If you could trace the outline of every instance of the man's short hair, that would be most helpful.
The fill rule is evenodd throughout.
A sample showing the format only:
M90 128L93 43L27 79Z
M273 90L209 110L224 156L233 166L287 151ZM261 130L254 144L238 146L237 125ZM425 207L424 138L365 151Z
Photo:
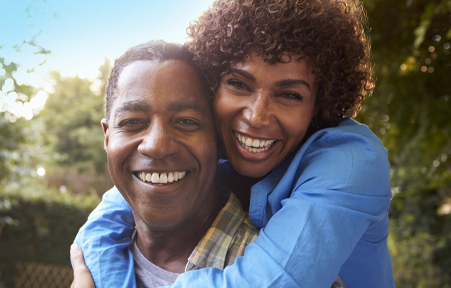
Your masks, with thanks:
M151 41L134 46L128 49L123 55L116 59L110 75L106 89L105 108L105 117L107 121L109 121L111 109L118 96L117 91L117 86L120 74L126 66L136 61L145 60L158 60L162 62L169 60L180 60L191 66L197 73L203 89L203 91L209 102L211 105L212 91L204 78L192 61L192 55L185 46L177 43L168 43L162 40L153 40Z

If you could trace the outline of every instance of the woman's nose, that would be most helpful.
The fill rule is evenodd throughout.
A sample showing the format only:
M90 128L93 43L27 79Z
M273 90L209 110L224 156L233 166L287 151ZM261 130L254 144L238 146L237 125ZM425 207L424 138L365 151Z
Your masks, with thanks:
M271 125L274 120L274 116L271 110L270 95L264 94L265 93L260 93L255 96L257 97L252 97L248 103L247 102L247 107L243 111L243 116L250 126L257 128Z

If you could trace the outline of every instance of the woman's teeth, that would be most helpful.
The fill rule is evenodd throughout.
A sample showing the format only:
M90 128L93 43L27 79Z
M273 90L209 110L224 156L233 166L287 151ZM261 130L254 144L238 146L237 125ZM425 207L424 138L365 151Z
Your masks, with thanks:
M186 171L182 171L184 172L179 172L159 173L155 173L157 172L151 173L141 172L138 174L140 179L145 182L150 182L156 184L162 184L175 182L180 180L186 176Z
M269 149L273 144L276 140L261 140L243 136L242 137L239 133L235 132L236 137L241 144L243 148L244 148L250 152L255 153L257 153L265 151Z

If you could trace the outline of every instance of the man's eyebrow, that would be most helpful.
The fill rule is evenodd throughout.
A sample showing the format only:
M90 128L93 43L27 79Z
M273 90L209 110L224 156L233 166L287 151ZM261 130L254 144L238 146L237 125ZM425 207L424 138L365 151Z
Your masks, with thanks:
M311 92L311 88L310 86L307 82L303 80L293 79L284 79L286 80L282 80L275 82L275 86L278 87L288 86L299 85L305 85Z
M121 113L128 112L135 112L139 111L143 112L148 111L150 107L149 106L146 102L142 101L127 101L129 102L121 103L121 104L115 112L114 116L115 118L119 116Z
M199 102L193 99L191 99L187 100L173 101L168 104L167 108L169 111L173 111L178 112L188 110L193 110L198 111L202 113L206 112L205 107L199 104Z
M246 78L247 78L252 81L254 82L256 81L255 77L251 74L243 70L237 68L231 67L230 70L231 71L241 75Z

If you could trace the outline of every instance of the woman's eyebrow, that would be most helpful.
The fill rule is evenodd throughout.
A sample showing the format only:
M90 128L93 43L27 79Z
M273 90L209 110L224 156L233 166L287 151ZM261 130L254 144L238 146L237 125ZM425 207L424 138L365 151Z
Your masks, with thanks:
M246 78L247 78L252 81L254 82L256 81L255 77L251 74L243 70L233 67L231 67L230 70L235 73L239 74Z
M297 79L284 79L286 80L281 80L274 83L276 87L280 87L298 85L305 85L311 92L311 88L310 86L306 81Z

